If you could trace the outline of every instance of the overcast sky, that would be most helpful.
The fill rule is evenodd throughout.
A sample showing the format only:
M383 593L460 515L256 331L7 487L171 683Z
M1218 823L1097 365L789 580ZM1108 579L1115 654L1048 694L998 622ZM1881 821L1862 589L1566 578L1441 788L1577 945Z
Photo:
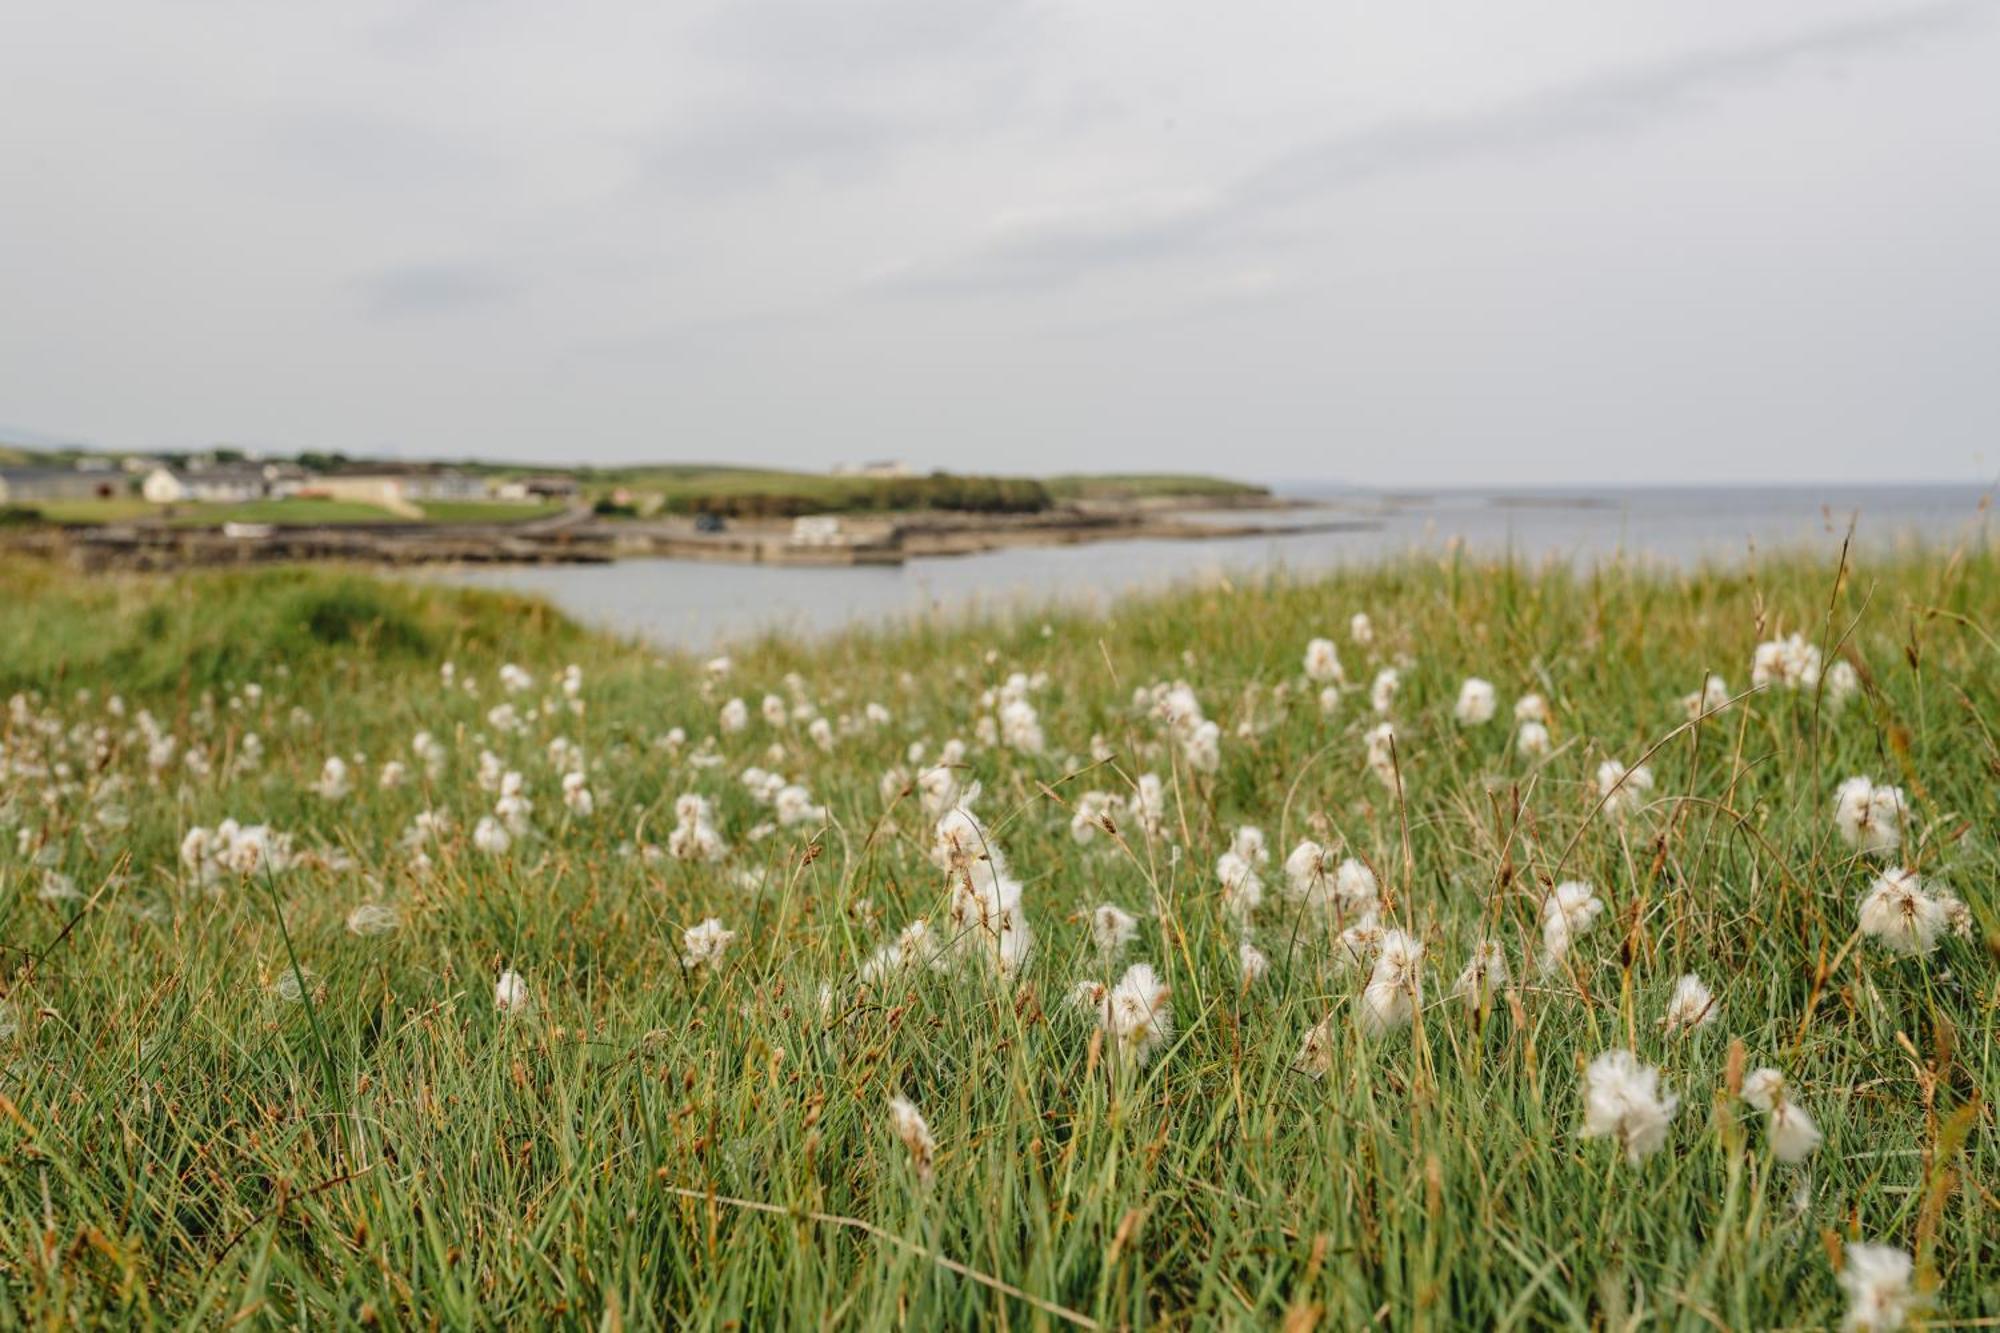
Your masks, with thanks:
M1181 3L1177 0L678 0L674 3L358 0L322 4L26 0L0 32L0 432L129 448L211 444L572 461L724 460L816 466L879 456L963 470L1187 469L1372 483L1984 479L2000 469L2000 12L1991 3L1849 3L1844 0Z

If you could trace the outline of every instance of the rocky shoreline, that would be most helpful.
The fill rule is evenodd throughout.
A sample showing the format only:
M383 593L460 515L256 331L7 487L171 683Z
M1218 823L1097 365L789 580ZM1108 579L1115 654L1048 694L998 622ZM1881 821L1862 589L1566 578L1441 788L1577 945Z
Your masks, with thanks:
M1303 507L1279 500L1220 502L1205 497L1197 500L1072 504L1034 515L992 515L937 511L843 517L830 540L798 542L789 523L739 520L720 531L703 531L689 518L644 520L604 519L582 510L528 523L477 525L380 524L279 527L229 531L134 524L26 529L7 535L5 548L63 561L83 570L167 570L194 567L335 561L395 566L450 564L573 564L640 558L797 565L898 565L910 559L966 555L1001 549L1130 540L1209 540L1369 527L1364 519L1274 523L1255 518L1257 511Z

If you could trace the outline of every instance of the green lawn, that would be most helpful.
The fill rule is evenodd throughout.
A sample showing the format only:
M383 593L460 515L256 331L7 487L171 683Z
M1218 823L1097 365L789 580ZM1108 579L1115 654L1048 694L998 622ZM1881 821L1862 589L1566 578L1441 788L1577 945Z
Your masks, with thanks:
M94 524L132 521L157 515L160 507L134 496L103 499L34 502L32 506L50 521L77 524Z
M359 502L298 498L271 499L239 503L186 503L164 506L135 497L39 503L32 506L53 521L77 524L98 524L163 519L176 527L215 527L231 521L289 525L407 521L380 507Z
M566 506L555 502L512 502L469 501L465 502L426 502L420 505L426 521L443 524L515 522L549 517L562 513Z
M285 526L336 524L397 523L411 521L379 506L355 501L294 497L226 504L176 505L169 521L176 527L213 527L229 522L258 523Z
M1848 1308L1835 1270L1858 1240L1905 1252L1936 1319L1974 1328L2000 1321L2000 899L2000 556L1978 546L1841 564L1832 551L1698 571L1524 569L1457 557L1193 586L1108 609L739 645L726 669L581 631L536 601L321 569L85 577L17 560L1 564L0 894L0 1214L0 1326L764 1328L1831 1328ZM1825 1139L1797 1164L1775 1155L1770 1118L1739 1095L1765 1065ZM1621 1048L1658 1078L1597 1099L1613 1133L1586 1136L1588 1068ZM1796 633L1816 679L1749 690L1757 645ZM1865 829L1835 821L1836 792L1856 775L1903 790ZM1495 947L1509 976L1466 1004L1453 985L1478 945ZM1904 915L1860 913L1888 869L1921 875ZM1513 707L1530 692L1546 701L1546 749L1524 753ZM1307 679L1308 641L1334 640L1345 683ZM1713 989L1678 1030L1666 1020L1684 974ZM1455 710L1470 676L1493 682L1497 716ZM1698 722L1682 703L1713 671L1728 688ZM1610 761L1648 769L1651 785L1600 776ZM1089 987L1126 980L1108 1016Z

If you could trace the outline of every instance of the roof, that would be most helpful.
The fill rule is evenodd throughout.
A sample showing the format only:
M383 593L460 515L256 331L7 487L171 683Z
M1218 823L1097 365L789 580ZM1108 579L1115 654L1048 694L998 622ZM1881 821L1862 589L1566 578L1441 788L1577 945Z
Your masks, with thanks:
M165 464L160 465L153 471L163 471L180 480L187 482L228 482L233 481L261 483L266 479L262 465L245 463L220 465L197 469L173 467Z
M449 464L423 463L382 462L378 463L350 463L322 475L333 478L374 477L415 477L468 476L473 475Z
M0 466L0 478L14 483L29 481L70 477L83 477L95 480L101 477L101 473L71 467L53 466Z

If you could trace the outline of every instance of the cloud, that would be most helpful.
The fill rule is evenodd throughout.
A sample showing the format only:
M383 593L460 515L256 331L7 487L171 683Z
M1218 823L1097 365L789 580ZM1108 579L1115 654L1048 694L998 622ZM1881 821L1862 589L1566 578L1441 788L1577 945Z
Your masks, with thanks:
M740 110L696 114L658 134L641 152L641 175L649 183L681 191L742 191L758 189L800 173L825 181L845 179L876 170L908 132L888 118L840 107L795 105L782 107L764 105Z
M1001 289L1058 286L1089 273L1140 262L1184 255L1213 239L1225 209L1221 200L1201 198L1127 200L1090 207L1010 216L996 221L982 247L952 262L935 266L913 265L882 271L868 282L878 290L906 294L955 294Z
M1120 203L1000 221L975 247L936 263L914 263L876 276L864 285L893 294L951 294L1003 288L1044 288L1068 285L1111 270L1138 264L1190 258L1231 247L1284 210L1374 181L1616 134L1633 134L1698 102L1701 97L1755 84L1809 61L1867 54L1933 34L1985 12L1986 4L1955 0L1734 48L1695 52L1464 112L1397 120L1330 137L1278 157L1205 199L1167 208Z
M368 313L374 318L387 319L444 314L508 303L522 294L524 284L495 268L463 264L436 263L393 267L366 274L356 280Z

